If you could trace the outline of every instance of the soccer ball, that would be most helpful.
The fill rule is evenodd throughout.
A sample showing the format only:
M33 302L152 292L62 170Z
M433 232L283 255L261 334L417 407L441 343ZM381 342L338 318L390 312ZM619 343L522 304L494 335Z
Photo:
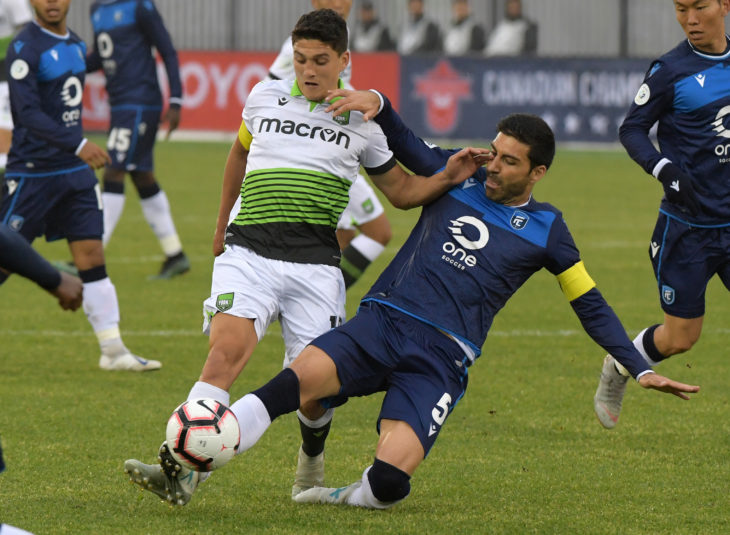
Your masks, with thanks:
M223 466L234 456L240 442L240 431L238 421L230 409L213 399L195 399L186 401L176 408L167 423L166 434L167 443L175 460L183 466L196 471L205 472L214 470Z

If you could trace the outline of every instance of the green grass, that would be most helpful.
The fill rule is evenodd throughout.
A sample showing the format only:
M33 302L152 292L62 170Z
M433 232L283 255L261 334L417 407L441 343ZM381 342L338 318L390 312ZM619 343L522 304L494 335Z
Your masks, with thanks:
M396 533L540 533L630 534L691 532L707 534L729 533L727 483L730 478L728 409L730 376L726 346L730 308L724 287L714 279L707 293L707 315L702 338L692 351L666 362L658 371L676 379L702 385L702 392L687 402L630 384L620 425L611 432L602 429L593 414L592 401L604 352L585 335L551 275L541 272L528 282L498 316L480 359L472 369L468 394L457 407L433 451L412 479L412 493L404 503L386 512L294 504L289 497L298 442L298 427L292 414L275 423L258 445L212 476L186 507L173 509L127 483L121 464L131 456L151 462L163 437L165 421L196 379L207 353L207 339L200 333L202 300L208 295L212 265L211 242L228 144L177 142L160 144L156 153L159 176L171 201L178 229L192 262L192 272L171 281L147 282L163 260L130 184L126 210L107 251L108 269L119 295L124 340L134 352L164 361L162 371L143 375L99 371L97 344L82 312L66 313L32 283L13 276L0 290L0 429L8 470L0 476L0 520L40 534ZM537 198L562 208L588 269L632 335L662 318L647 252L661 187L620 152L563 152L536 191ZM371 460L377 438L374 425L381 397L353 400L338 411L328 444L327 479L332 486L355 481ZM233 400L263 383L280 369L284 347L277 327L272 329L231 391ZM349 294L349 313L406 236L419 212L388 209L395 234L391 246ZM35 244L50 259L67 259L65 244Z

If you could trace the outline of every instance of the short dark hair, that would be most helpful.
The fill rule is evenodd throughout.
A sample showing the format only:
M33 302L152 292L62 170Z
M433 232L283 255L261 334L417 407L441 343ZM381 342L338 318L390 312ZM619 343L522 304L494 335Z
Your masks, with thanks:
M529 146L528 157L533 168L543 164L549 169L555 154L555 140L553 132L549 126L543 119L536 115L521 113L516 113L507 116L500 120L497 126L497 131L510 136Z
M332 9L318 9L302 15L297 22L291 34L292 42L295 43L301 39L309 39L318 40L331 47L340 55L348 49L348 35L346 21Z

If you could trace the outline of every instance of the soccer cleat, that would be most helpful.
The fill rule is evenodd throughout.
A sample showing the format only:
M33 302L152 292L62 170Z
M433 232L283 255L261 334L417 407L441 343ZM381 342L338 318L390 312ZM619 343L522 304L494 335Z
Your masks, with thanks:
M300 446L294 484L292 488L292 498L304 491L316 487L323 487L324 483L324 451L315 457L311 457L305 454L301 446Z
M323 504L347 504L348 497L357 489L362 485L362 481L358 481L348 486L337 488L330 488L317 486L304 490L293 497L293 500L298 503Z
M617 424L619 417L628 377L619 373L615 365L615 360L611 355L607 355L604 360L600 381L594 399L594 410L601 424L608 429L612 429Z
M79 276L79 272L73 261L55 261L51 264L58 270L69 274L77 277Z
M172 456L165 441L160 448L158 458L159 464L149 465L134 459L125 461L124 470L129 475L130 481L142 489L153 493L173 505L184 505L189 502L199 482L199 474L180 465Z
M167 280L179 275L183 274L190 270L191 265L187 256L183 253L180 253L172 257L168 257L163 263L161 267L160 272L156 275L148 277L151 280Z
M125 353L118 356L112 357L102 354L99 361L99 368L111 371L151 371L161 369L161 363L156 360L146 360L130 353Z

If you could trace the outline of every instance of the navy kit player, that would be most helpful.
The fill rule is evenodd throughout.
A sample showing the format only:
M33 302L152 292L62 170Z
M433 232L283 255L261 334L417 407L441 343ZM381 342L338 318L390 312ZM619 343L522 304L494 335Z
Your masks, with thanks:
M367 267L382 253L392 237L392 231L382 204L365 177L358 172L350 189L348 204L340 217L337 230L337 237L342 253L340 265L347 289L362 276ZM269 79L294 79L294 62L292 41L290 36L283 44L279 54L270 67ZM313 9L332 9L346 20L352 7L352 0L311 0ZM351 60L340 75L347 88L351 89L352 65Z
M653 62L620 129L620 139L630 156L648 173L656 177L663 184L664 193L649 250L665 320L641 331L633 342L648 364L653 366L670 356L688 351L700 337L705 309L705 293L708 282L716 273L726 287L730 289L730 132L727 114L730 109L730 42L725 33L725 18L730 10L730 0L674 0L676 17L688 38L671 51ZM605 359L599 385L594 398L594 408L601 424L608 429L615 427L619 417L627 379L626 372L609 353ZM657 122L658 151L649 138L649 130Z
M119 328L119 309L115 288L107 275L101 238L103 228L100 192L93 169L102 167L110 159L105 151L83 137L81 118L86 46L77 35L67 29L66 20L70 0L32 0L36 18L21 31L11 43L7 57L12 115L15 124L0 206L0 221L30 241L45 234L47 240L66 239L83 285L83 308L101 346L100 368L110 370L146 371L160 368L160 362L144 360L132 354L123 343ZM8 277L0 274L0 283Z
M104 232L103 241L106 247L121 216L125 202L124 185L125 174L129 174L139 195L144 216L157 238L166 257L159 272L154 278L167 279L186 272L191 268L174 225L168 198L155 177L153 161L153 150L163 107L153 48L160 54L166 69L170 92L169 106L162 120L168 123L168 135L179 126L182 90L177 53L163 21L152 0L96 0L91 7L91 20L94 32L94 47L87 59L87 73L103 68L111 110L110 127L107 146L111 159L105 169L103 177Z
M320 9L301 16L293 31L296 80L269 80L256 85L247 99L238 138L233 142L224 171L223 188L214 241L215 259L210 297L204 302L204 330L209 333L209 352L198 382L190 390L188 399L215 398L237 414L248 411L248 398L230 404L229 389L248 362L271 322L280 320L286 351L284 365L288 366L311 340L343 321L345 290L339 266L340 251L335 234L338 219L347 202L349 187L361 164L394 207L406 208L427 203L474 172L486 160L487 149L465 149L452 157L443 171L429 177L407 174L395 161L380 127L355 112L333 118L325 101L327 92L343 85L339 75L349 61L346 23L334 10ZM126 460L125 469L134 483L176 505L188 503L202 476L176 464L164 442L160 450L160 464L148 465L134 459ZM292 496L324 482L324 446L333 413L315 402L302 406L299 417L302 439ZM228 217L238 198L240 207L232 220Z

